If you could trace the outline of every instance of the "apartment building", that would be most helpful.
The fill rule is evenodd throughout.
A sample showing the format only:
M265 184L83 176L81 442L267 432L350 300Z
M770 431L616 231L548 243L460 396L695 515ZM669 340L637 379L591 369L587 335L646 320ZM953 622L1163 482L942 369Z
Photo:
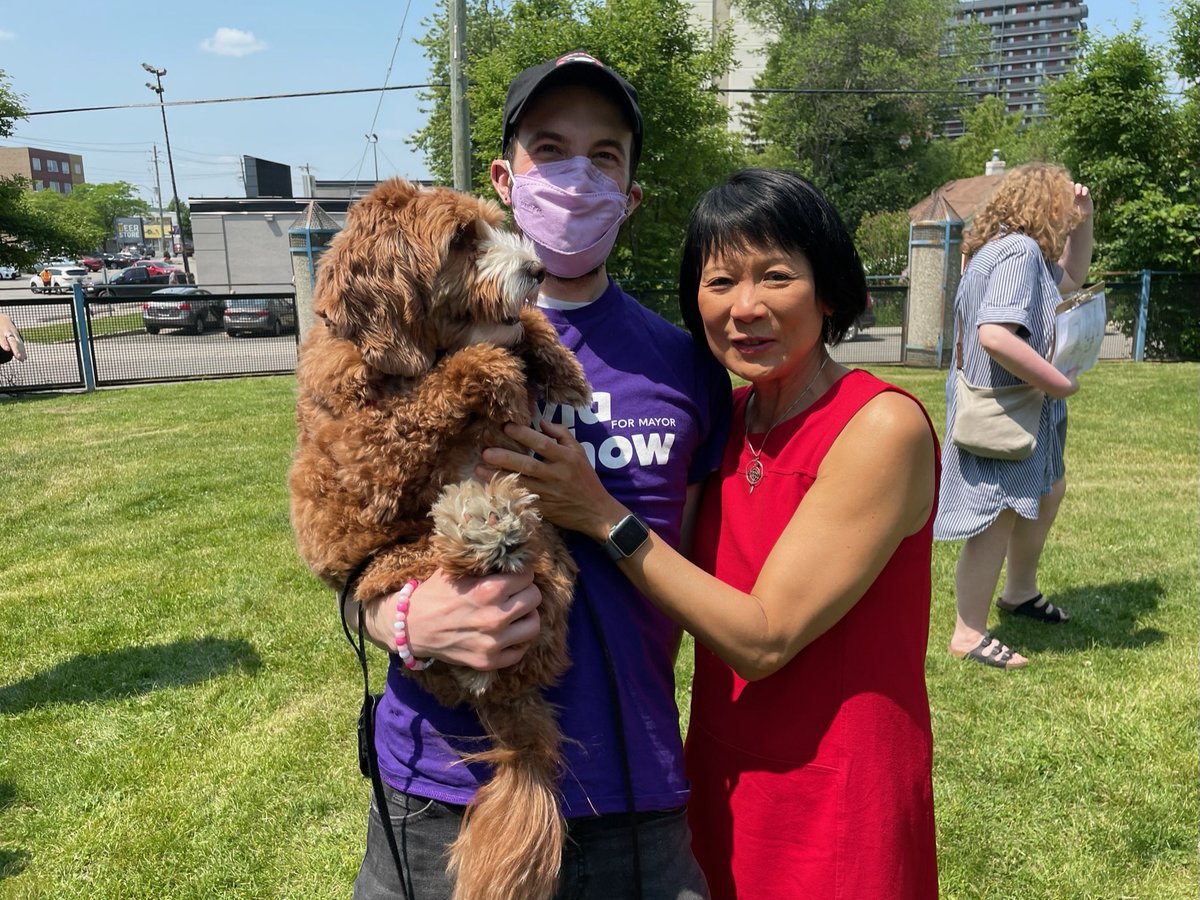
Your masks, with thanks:
M691 17L694 24L714 39L727 30L731 31L734 44L733 66L717 85L724 103L731 113L731 127L736 131L746 131L741 110L751 104L751 94L747 92L753 88L756 77L765 69L767 61L766 52L772 37L747 20L744 15L731 10L730 0L691 0Z
M955 15L956 23L974 22L984 26L990 39L989 50L973 71L958 82L966 89L996 94L1003 99L1010 114L1020 114L1026 122L1046 117L1042 87L1070 71L1078 55L1078 40L1086 29L1087 6L1079 0L1027 0L960 0ZM964 132L962 119L945 122L945 135L955 138Z
M22 176L32 182L33 190L51 190L66 194L70 193L75 186L86 183L82 156L58 151L27 147L0 147L0 177Z

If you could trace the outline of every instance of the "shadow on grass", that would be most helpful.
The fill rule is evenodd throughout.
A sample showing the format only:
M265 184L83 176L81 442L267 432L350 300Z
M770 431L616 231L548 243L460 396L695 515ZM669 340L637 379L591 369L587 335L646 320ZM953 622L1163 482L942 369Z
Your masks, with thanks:
M25 869L29 855L28 850L5 847L0 847L0 880L18 875ZM2 812L14 803L16 799L16 792L14 786L7 782L0 782L0 812Z
M1054 593L1050 598L1053 603L1066 609L1072 617L1067 624L1049 625L1025 618L1002 613L999 627L991 629L994 635L1024 653L1045 651L1074 652L1095 648L1140 649L1162 642L1168 634L1157 628L1139 626L1139 619L1157 610L1165 591L1159 580L1150 578L1084 586Z
M250 643L244 640L207 637L178 641L168 644L133 647L98 654L82 654L26 679L0 688L0 713L19 713L41 705L93 702L130 697L165 688L195 684L236 669L254 674L261 666L261 659Z

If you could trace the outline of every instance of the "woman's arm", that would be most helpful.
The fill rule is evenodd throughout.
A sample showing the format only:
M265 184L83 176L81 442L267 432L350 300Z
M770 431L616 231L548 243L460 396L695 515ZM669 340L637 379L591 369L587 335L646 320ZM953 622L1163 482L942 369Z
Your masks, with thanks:
M1083 219L1069 235L1059 262L1064 271L1064 276L1059 285L1060 293L1065 294L1077 289L1084 284L1090 267L1093 248L1093 228L1094 204L1088 188L1077 182L1074 186L1075 196L1075 206L1083 215Z
M776 543L750 592L742 593L699 569L653 532L638 553L618 564L633 584L666 613L750 681L773 674L840 619L861 598L904 538L920 529L931 515L934 492L934 443L924 416L912 400L890 391L872 400L852 419L827 454L814 483ZM566 428L543 423L544 434L517 425L507 428L509 435L539 455L542 459L498 449L484 451L487 464L522 474L525 485L539 495L542 514L555 524L585 533L600 543L629 511L605 491L583 451ZM770 504L769 476L754 498Z
M984 323L978 327L979 344L993 360L1016 377L1037 388L1056 399L1064 399L1078 391L1077 370L1073 369L1065 374L1059 371L1024 340L1016 334L1019 326L1011 323Z

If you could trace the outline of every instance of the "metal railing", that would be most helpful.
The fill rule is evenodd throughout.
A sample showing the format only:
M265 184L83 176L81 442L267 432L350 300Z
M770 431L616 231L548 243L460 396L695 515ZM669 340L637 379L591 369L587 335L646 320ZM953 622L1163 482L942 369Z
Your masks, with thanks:
M80 292L71 298L0 299L0 310L11 316L26 339L28 360L0 365L0 393L92 389L100 386L293 373L298 351L294 294L269 292L211 295L205 299L221 308L221 315L210 314L203 328L151 325L158 333L148 332L142 310L146 300L87 300ZM1200 360L1200 273L1143 270L1134 272L1100 273L1096 279L1105 281L1109 327L1101 348L1101 359L1164 360ZM835 360L851 364L904 364L909 285L899 276L873 276L868 279L874 322L864 321L856 336L832 349ZM627 287L630 295L682 328L673 282ZM222 314L231 302L255 300L277 312L268 311L261 324L244 339L229 337L226 329L240 330Z
M282 293L157 297L191 303L193 309L179 311L179 321L166 323L143 317L149 298L122 300L86 299L80 291L70 299L6 299L0 302L0 310L11 316L25 338L28 360L0 365L0 393L79 389L91 390L101 386L294 373L297 357L297 337L294 293ZM249 323L236 325L224 315L231 302L240 306L250 300L261 309ZM230 337L227 329L245 337Z

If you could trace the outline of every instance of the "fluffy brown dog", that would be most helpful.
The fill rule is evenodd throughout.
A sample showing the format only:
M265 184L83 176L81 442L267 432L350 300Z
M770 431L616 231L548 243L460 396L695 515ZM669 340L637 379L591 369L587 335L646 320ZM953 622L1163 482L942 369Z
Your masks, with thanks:
M575 568L556 531L538 518L531 496L510 476L483 485L472 475L483 447L512 445L501 429L509 421L530 421L530 386L541 386L549 400L576 405L589 401L590 391L582 370L543 315L527 302L544 272L526 240L500 230L503 215L498 205L445 189L422 190L403 181L389 181L354 206L319 267L314 310L325 321L304 340L298 368L298 445L290 475L292 521L301 555L320 578L339 589L360 560L375 556L357 584L356 595L367 600L398 589L410 578L427 578L438 566L457 576L532 568L542 595L540 636L517 665L491 674L440 664L409 674L446 705L471 704L492 740L492 748L470 758L492 764L493 775L471 803L449 860L457 900L550 898L555 892L565 829L558 803L561 734L553 711L540 691L556 682L568 665L565 634Z

